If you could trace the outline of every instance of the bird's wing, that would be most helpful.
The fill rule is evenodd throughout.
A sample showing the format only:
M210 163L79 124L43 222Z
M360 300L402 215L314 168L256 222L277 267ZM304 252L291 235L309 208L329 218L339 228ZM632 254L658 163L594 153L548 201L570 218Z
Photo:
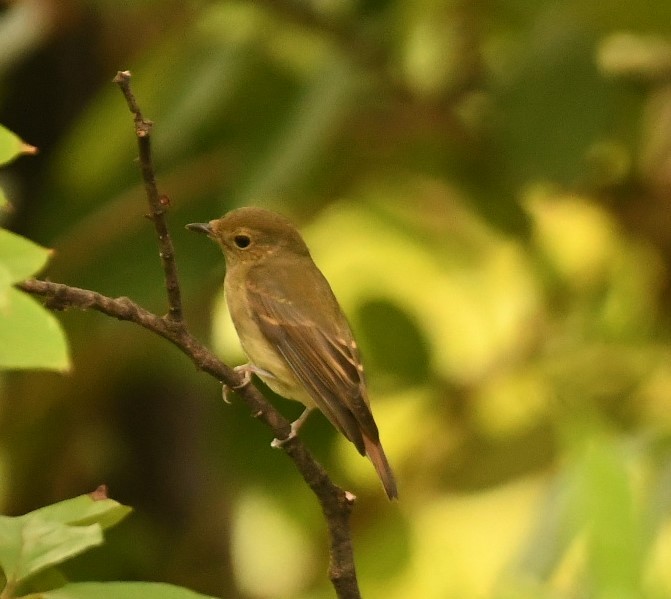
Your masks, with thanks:
M348 439L354 443L361 454L366 454L362 434L375 442L380 438L366 398L365 384L356 346L346 321L338 309L334 314L330 307L337 308L337 304L329 302L311 302L296 293L284 276L264 277L261 271L254 276L251 272L247 280L247 297L257 325L263 334L276 348L317 406ZM327 282L319 274L314 282L321 294L332 294Z

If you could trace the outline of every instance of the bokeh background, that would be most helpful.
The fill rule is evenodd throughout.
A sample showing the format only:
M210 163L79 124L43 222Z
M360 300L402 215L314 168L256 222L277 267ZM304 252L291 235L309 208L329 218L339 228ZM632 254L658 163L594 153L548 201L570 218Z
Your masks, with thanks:
M0 4L0 122L40 149L39 156L21 158L0 173L14 209L3 225L55 250L47 275L52 280L131 297L159 314L166 310L159 260L143 198L130 115L112 79L117 70L131 69L136 96L155 125L153 144L160 190L167 195L188 324L232 365L244 361L218 297L225 266L216 247L182 227L245 204L279 210L297 222L352 321L366 360L372 400L385 446L399 478L400 502L388 503L371 467L317 415L300 433L336 480L359 497L352 521L359 580L366 598L614 598L671 596L671 204L671 3L662 1L374 0L134 0L17 0ZM17 514L109 484L111 496L136 508L133 516L108 534L107 545L72 562L66 574L78 580L159 580L223 597L315 599L334 596L326 577L326 536L319 508L285 455L269 448L270 434L238 404L223 404L219 386L170 346L139 328L92 313L68 312L58 315L71 341L71 373L11 372L0 376L0 512ZM274 397L284 414L296 416L301 407Z

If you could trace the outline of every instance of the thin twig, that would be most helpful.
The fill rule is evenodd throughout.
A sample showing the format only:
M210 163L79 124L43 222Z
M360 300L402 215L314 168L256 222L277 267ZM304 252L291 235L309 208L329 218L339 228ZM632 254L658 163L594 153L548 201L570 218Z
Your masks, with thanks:
M183 317L180 288L178 280L177 269L173 245L169 232L165 215L166 209L170 202L167 196L159 194L156 182L150 144L153 122L144 118L130 86L131 73L127 71L119 71L113 80L119 87L123 94L134 119L135 131L138 142L140 167L150 210L148 217L154 224L158 240L159 250L168 298L168 311L167 318L175 323L182 323Z
M31 279L17 285L17 287L28 293L46 298L46 307L57 311L73 308L84 310L93 310L121 320L134 323L170 341L191 359L198 368L213 376L219 381L236 388L241 384L241 376L222 362L185 329L176 328L164 319L148 311L127 297L111 298L97 292L53 282ZM277 437L283 438L289 435L290 423L262 397L256 388L249 385L238 390L238 394L245 399L253 413L268 425Z

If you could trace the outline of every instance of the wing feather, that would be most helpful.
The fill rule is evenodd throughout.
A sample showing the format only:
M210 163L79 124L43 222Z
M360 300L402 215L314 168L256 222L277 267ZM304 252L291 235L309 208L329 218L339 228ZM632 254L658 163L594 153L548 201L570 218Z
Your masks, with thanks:
M323 313L315 312L315 307L277 287L283 283L282 277L273 277L276 287L269 290L267 285L255 284L254 277L247 277L247 295L255 321L264 336L272 343L283 358L296 378L305 389L316 405L324 414L357 448L361 454L365 454L364 435L374 442L379 442L379 434L368 404L363 373L358 354L349 326L337 307L337 314L327 314L327 321L323 322ZM332 293L327 285L327 293Z

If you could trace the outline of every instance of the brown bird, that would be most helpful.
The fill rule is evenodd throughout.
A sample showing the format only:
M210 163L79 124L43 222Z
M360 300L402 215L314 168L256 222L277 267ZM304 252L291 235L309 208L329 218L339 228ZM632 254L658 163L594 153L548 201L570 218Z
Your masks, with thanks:
M357 346L349 325L327 281L315 264L303 239L289 220L278 214L261 208L240 208L208 223L188 224L187 229L206 234L221 246L227 266L224 286L227 304L242 347L251 362L243 367L248 377L254 372L276 393L304 404L307 408L293 424L290 437L294 437L312 409L317 407L340 432L371 460L390 499L398 497L395 479L382 447L367 395L364 373Z

